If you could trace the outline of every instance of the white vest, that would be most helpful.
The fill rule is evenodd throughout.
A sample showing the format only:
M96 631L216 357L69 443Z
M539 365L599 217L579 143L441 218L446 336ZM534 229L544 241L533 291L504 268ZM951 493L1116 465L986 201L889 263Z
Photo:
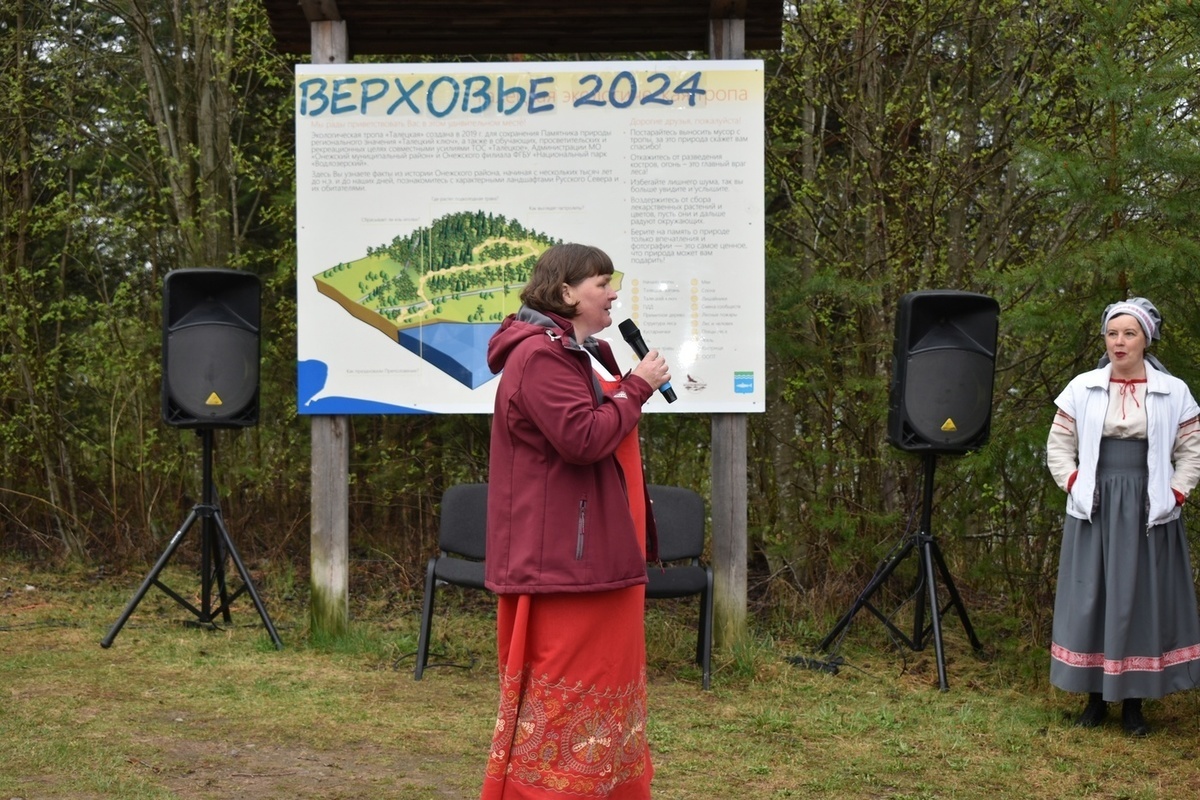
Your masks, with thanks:
M1180 425L1200 413L1200 409L1184 381L1156 370L1147 362L1146 412L1147 416L1149 526L1159 525L1179 517L1180 513L1171 488L1173 473L1172 456ZM1079 452L1078 475L1068 495L1066 512L1071 516L1091 522L1100 445L1109 399L1110 365L1075 376L1055 401L1056 406L1075 420Z

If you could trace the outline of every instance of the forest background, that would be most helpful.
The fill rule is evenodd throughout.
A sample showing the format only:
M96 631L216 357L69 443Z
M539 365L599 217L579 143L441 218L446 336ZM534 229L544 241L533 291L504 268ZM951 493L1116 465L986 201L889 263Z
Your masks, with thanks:
M1013 620L1030 643L1046 638L1063 499L1044 468L1044 445L1056 393L1101 355L1100 315L1106 304L1131 295L1150 297L1166 318L1161 360L1195 388L1200 377L1200 244L1200 8L1188 0L920 0L819 0L785 4L784 45L778 52L750 52L766 65L767 411L749 417L749 527L753 609L760 620L781 626L846 607L885 551L916 524L922 473L921 459L889 448L885 437L895 311L904 292L938 288L987 293L1002 307L990 441L975 454L938 460L934 524L962 588ZM44 563L78 562L140 572L159 553L200 492L200 442L194 431L167 428L160 415L161 281L173 268L224 267L250 271L263 279L262 404L257 427L217 433L216 473L221 509L243 556L256 568L306 569L309 531L309 421L296 413L293 62L276 52L263 8L252 0L185 3L162 0L15 0L0 11L0 552ZM355 416L351 422L351 559L386 562L417 586L424 560L436 550L437 505L445 486L486 479L487 416ZM649 480L708 490L710 427L705 416L658 414L641 424ZM689 58L697 53L636 53L628 58Z

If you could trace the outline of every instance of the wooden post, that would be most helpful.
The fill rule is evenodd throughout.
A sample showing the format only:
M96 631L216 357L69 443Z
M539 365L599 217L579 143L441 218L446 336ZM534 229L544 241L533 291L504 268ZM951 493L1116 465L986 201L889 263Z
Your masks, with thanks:
M312 634L320 636L339 636L347 632L349 620L348 565L349 421L347 416L313 416L311 424L311 534L310 550L311 572L310 625Z
M310 22L310 32L312 48L312 64L322 64L347 63L349 59L349 49L347 28L344 20L325 20Z
M714 583L714 642L727 652L747 637L747 414L713 414L712 419L712 493L711 497ZM710 22L710 55L713 59L732 60L743 58L745 53L745 33L744 4L730 0L713 0ZM724 16L717 18L717 14L738 14L742 17Z
M311 453L310 588L310 631L315 636L341 636L347 632L349 624L349 545L349 417L315 415L311 421ZM313 64L346 63L349 56L348 39L345 21L323 20L311 23L312 57Z
M712 418L712 542L714 578L714 642L727 651L747 636L747 414L714 414Z
M716 60L739 60L745 57L745 19L739 19L727 18L710 20L710 57Z

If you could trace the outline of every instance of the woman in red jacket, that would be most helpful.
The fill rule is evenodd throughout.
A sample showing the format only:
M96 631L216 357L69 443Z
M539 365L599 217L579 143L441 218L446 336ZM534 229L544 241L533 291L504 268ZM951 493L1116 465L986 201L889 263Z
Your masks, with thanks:
M490 449L486 585L499 595L498 637L501 698L482 795L483 800L562 797L649 798L652 769L646 739L646 689L644 627L645 562L655 558L653 522L642 473L636 428L643 405L670 376L665 361L653 350L623 379L608 344L593 337L611 324L613 262L602 250L577 243L551 246L538 261L522 293L523 308L506 319L488 345L489 367L502 374L495 402Z

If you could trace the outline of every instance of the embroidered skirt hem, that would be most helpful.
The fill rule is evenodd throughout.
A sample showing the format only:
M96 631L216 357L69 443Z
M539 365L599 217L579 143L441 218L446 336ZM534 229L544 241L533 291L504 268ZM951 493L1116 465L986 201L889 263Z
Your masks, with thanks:
M644 585L598 593L501 596L498 611L501 698L481 800L513 800L567 798L609 798L613 800L648 800L653 772L646 735L647 703L644 630Z

